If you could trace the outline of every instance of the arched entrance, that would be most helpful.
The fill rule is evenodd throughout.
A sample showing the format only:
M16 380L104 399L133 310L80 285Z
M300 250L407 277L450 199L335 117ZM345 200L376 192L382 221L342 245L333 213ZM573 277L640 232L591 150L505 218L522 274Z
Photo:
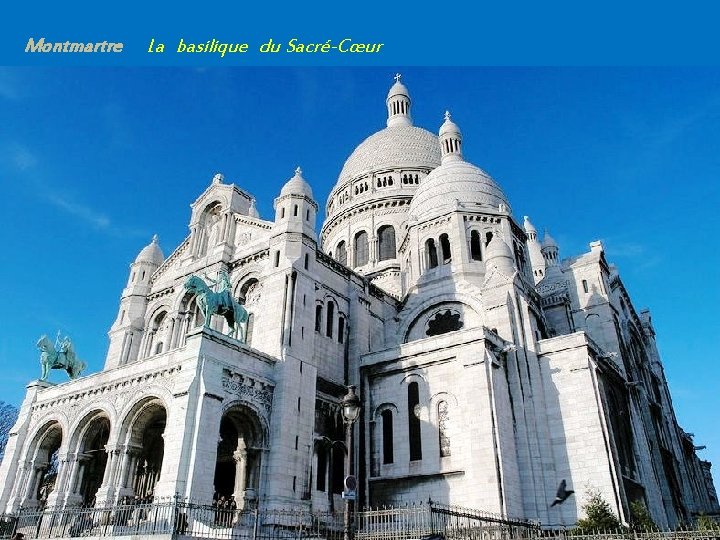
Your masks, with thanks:
M25 469L23 477L18 485L22 492L18 494L21 500L21 505L30 507L38 505L42 507L46 505L49 495L55 490L58 473L58 455L63 437L62 428L58 422L50 422L39 431L29 451L30 461L29 466Z
M81 464L77 483L79 487L77 491L81 498L82 504L90 506L95 505L95 498L104 478L108 457L106 446L108 442L110 431L110 420L102 413L90 419L82 436L79 448L79 457Z
M265 431L255 412L245 406L237 404L228 409L223 415L220 425L220 434L214 480L215 498L219 500L230 500L234 498L238 508L245 508L249 502L253 502L257 499L260 482L261 459L265 441Z
M136 462L135 467L131 462L128 467L132 474L131 488L134 496L147 499L153 496L156 483L159 479L164 455L164 441L163 436L166 426L167 414L165 408L159 400L149 400L139 411L131 429L129 445L134 451L130 455Z

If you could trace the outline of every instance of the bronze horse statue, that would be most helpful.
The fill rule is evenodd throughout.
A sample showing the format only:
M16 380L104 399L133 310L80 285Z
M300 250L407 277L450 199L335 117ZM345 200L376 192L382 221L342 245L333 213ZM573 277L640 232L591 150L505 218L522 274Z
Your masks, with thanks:
M71 379L76 379L87 366L84 362L77 357L72 343L67 336L58 344L53 345L49 338L45 334L37 341L37 346L41 352L40 358L41 368L41 381L46 381L51 369L65 369ZM55 350L57 345L60 350Z
M204 318L204 327L209 328L212 315L219 315L224 317L230 328L228 335L235 338L239 334L239 340L244 343L246 339L246 324L248 320L248 313L242 305L236 300L232 296L229 290L224 290L220 292L213 292L208 285L199 277L192 274L187 280L184 286L186 290L194 294L197 299L197 303L203 314Z

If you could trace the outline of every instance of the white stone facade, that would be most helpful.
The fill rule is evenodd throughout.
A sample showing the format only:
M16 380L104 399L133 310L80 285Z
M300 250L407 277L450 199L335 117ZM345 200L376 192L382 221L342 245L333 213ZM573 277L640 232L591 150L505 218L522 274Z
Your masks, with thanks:
M348 384L356 384L364 406L353 433L361 504L393 504L431 499L555 525L576 522L588 489L599 491L625 521L632 501L642 500L658 525L673 526L694 514L718 508L708 464L697 459L691 437L677 426L648 311L636 312L616 270L606 262L602 244L592 242L589 253L561 261L557 244L548 236L541 242L528 218L519 226L501 189L489 175L463 158L460 128L447 115L438 137L411 123L409 90L397 80L388 94L388 126L362 143L351 155L329 197L319 239L316 230L318 205L299 168L277 196L273 221L259 218L252 195L217 176L192 205L189 236L165 259L156 238L133 261L114 324L104 371L62 384L31 383L0 467L0 509L12 511L25 506L111 503L126 497L185 496L209 502L215 496L234 497L239 507L328 509L339 507L345 464L345 435L339 404ZM191 274L215 281L222 270L229 274L233 295L249 312L246 344L226 336L228 326L218 318L206 330L194 298L183 289ZM561 505L549 506L562 479L576 493Z

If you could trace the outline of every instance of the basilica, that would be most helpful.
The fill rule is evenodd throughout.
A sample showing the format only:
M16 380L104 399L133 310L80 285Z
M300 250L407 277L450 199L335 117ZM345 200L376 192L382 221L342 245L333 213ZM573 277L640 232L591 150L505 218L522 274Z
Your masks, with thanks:
M386 97L386 127L366 138L347 158L329 195L319 230L319 204L299 167L276 195L272 220L260 218L253 195L217 174L192 204L187 237L166 256L155 237L132 262L110 333L104 370L57 385L43 381L30 382L0 468L0 512L22 508L112 504L128 497L189 497L200 502L233 497L239 508L340 509L349 453L357 481L357 503L368 507L431 500L549 524L573 525L580 517L589 493L600 493L624 523L630 521L632 503L642 503L659 526L671 527L718 508L708 462L698 459L692 437L676 421L649 311L636 309L616 268L606 260L603 244L591 241L587 251L567 258L548 233L542 239L528 217L519 220L499 184L464 155L462 131L447 112L437 134L412 124L410 92L398 77ZM198 294L186 288L190 278L200 279L209 291L223 291L243 308L242 331L232 335L227 320L208 314ZM362 406L348 438L340 404L353 384ZM561 483L569 496L560 504L552 504Z

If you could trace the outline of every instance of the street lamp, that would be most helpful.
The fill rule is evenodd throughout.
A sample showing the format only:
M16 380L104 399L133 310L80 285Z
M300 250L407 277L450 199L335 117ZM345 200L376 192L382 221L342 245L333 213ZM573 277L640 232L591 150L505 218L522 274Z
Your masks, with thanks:
M355 392L356 386L352 385L348 387L348 392L341 401L342 413L345 422L346 434L346 440L348 455L346 475L344 486L345 490L344 495L346 504L344 518L344 540L352 540L351 525L350 519L352 504L355 499L357 486L357 481L353 473L354 466L353 459L353 425L359 414L361 407L361 401Z

